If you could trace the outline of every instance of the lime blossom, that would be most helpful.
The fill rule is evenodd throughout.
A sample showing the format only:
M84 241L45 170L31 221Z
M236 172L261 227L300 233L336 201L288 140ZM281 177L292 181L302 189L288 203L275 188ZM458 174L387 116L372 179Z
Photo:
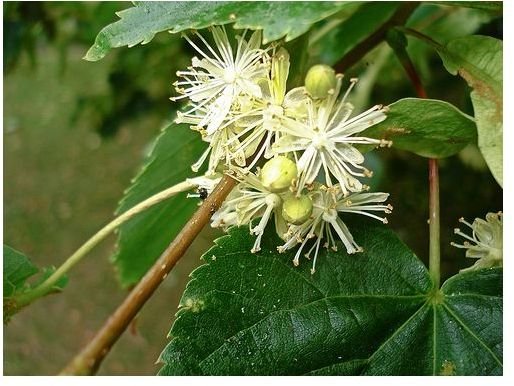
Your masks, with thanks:
M317 183L309 195L313 203L312 215L302 225L290 225L289 229L285 236L286 241L283 245L278 247L278 251L282 253L300 244L293 260L294 265L298 265L302 251L310 239L316 238L315 242L305 256L310 259L314 250L313 264L310 272L314 273L319 250L323 239L325 240L324 247L337 250L335 234L342 241L348 254L361 252L362 248L357 244L344 222L339 216L340 213L350 213L364 215L378 220L387 224L387 218L378 216L372 212L390 213L393 206L381 204L388 199L388 193L354 193L345 197L338 184L328 188Z
M337 84L334 92L318 103L311 100L308 103L308 117L304 120L284 119L281 130L284 134L273 145L273 150L277 153L296 152L298 160L297 164L299 173L298 193L307 185L312 184L322 170L324 170L326 185L330 187L338 183L344 194L361 191L364 187L356 177L371 177L371 172L361 165L364 161L363 155L353 146L359 144L369 144L377 146L390 146L391 142L354 135L385 119L387 108L378 105L352 118L353 105L346 101L348 95L357 79L352 79L350 87L339 101L338 97L342 84L342 75L337 75ZM331 177L335 178L334 182Z
M471 236L467 235L458 228L454 229L454 233L466 239L463 244L459 244L452 242L451 245L459 248L466 249L466 257L476 259L478 259L473 266L461 270L461 272L493 267L503 265L503 215L501 211L497 213L488 213L485 219L476 218L471 225L463 218L458 220L472 230Z

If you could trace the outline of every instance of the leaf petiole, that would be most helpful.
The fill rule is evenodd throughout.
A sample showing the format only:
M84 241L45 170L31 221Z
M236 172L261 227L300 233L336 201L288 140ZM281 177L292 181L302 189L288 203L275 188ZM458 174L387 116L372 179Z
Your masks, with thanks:
M439 192L439 185L438 162L436 158L429 158L428 162L429 176L429 272L434 284L434 288L439 289L440 283L440 215ZM427 94L423 86L420 78L406 50L406 41L403 41L401 33L408 33L422 39L437 48L441 45L422 34L407 28L399 27L390 31L387 40L400 62L405 71L419 98L427 98Z
M440 285L440 215L439 192L438 159L430 158L428 162L429 170L429 233L430 237L429 246L429 273L434 283L434 287L438 289Z

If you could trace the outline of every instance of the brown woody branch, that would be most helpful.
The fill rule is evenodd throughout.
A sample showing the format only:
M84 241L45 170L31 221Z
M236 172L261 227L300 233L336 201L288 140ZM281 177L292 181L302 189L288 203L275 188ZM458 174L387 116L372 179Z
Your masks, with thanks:
M229 193L238 182L229 176L225 175L215 189L206 199L169 246L116 310L108 319L89 344L73 358L71 362L61 371L61 375L91 375L95 373L104 358L120 336L177 262L183 255L199 233L218 209Z

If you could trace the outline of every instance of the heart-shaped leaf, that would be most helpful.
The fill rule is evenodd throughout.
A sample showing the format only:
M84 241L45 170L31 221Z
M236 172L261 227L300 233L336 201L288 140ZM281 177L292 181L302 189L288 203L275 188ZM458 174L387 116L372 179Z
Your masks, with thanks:
M348 223L356 240L364 249L364 253L349 255L343 252L324 252L319 256L316 274L310 275L310 263L294 267L291 261L294 253L279 255L274 251L279 240L271 232L265 235L263 250L256 255L249 252L253 242L246 227L232 228L228 235L217 240L216 245L204 255L205 264L194 271L182 298L176 320L170 332L171 341L161 355L161 375L302 375L430 375L434 374L481 375L502 374L502 270L494 269L460 274L447 281L440 290L435 289L423 264L387 227L365 221Z

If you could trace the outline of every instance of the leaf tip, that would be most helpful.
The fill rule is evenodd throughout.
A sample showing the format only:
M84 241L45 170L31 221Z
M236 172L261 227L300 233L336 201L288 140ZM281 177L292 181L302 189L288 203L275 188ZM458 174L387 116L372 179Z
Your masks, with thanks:
M94 62L98 61L104 57L105 57L106 54L107 53L95 44L90 48L82 58L82 59L87 61Z

